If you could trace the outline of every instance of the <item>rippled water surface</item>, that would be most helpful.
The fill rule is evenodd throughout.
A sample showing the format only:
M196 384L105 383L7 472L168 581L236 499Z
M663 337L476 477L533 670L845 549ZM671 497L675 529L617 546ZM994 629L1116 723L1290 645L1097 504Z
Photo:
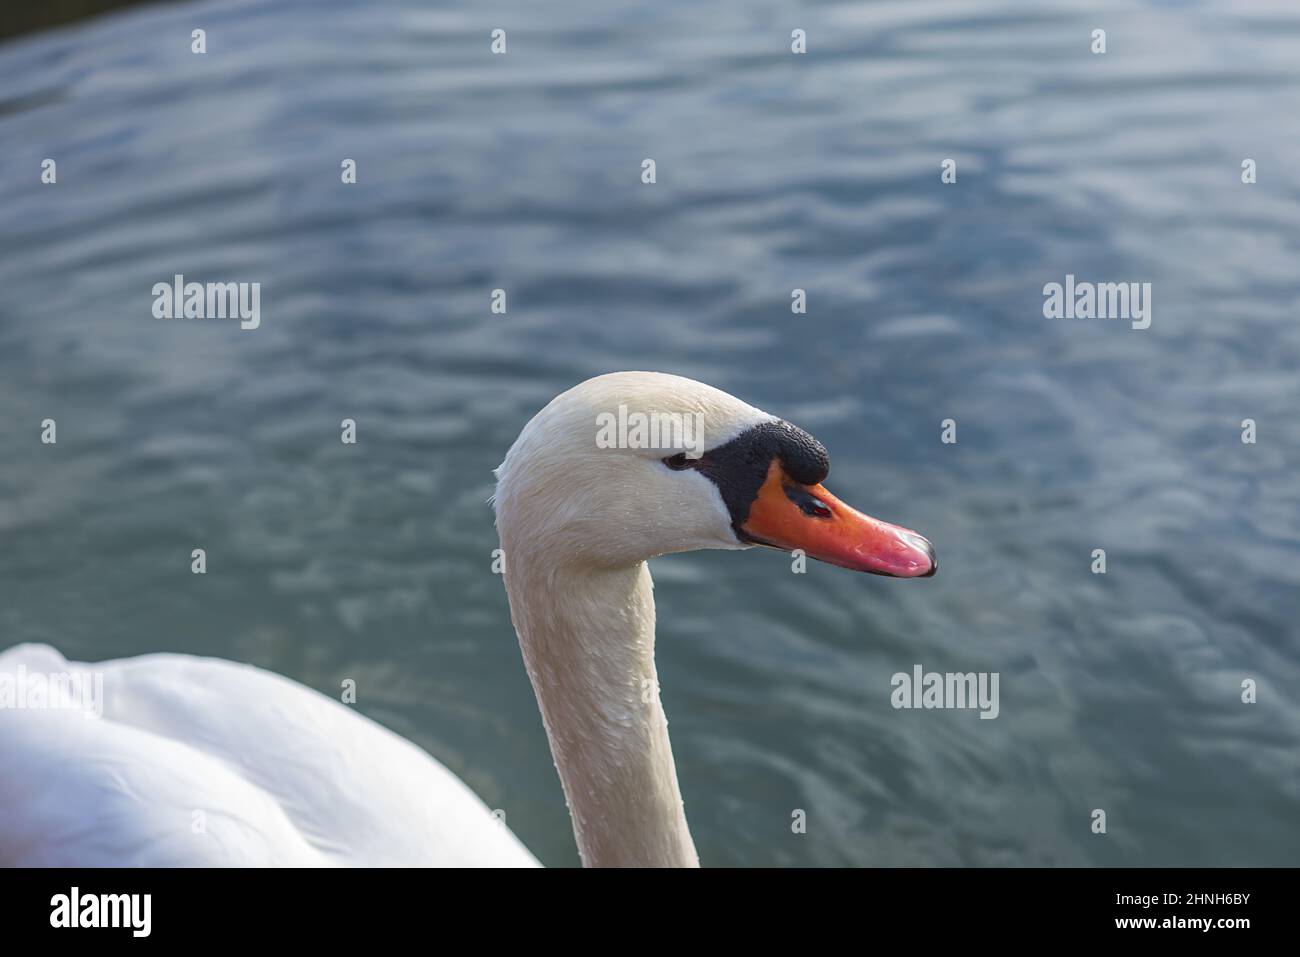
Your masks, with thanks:
M776 553L695 553L655 562L660 677L691 825L705 864L1293 864L1300 860L1300 401L1300 9L1285 3L661 3L210 3L138 8L0 45L0 645L38 639L85 660L167 649L253 661L335 695L342 678L357 678L360 708L437 755L479 791L547 865L577 863L566 812L497 576L490 573L492 471L527 418L557 392L605 370L656 369L697 377L802 425L831 449L831 489L873 514L920 530L935 542L943 567L932 581L889 581L814 564L801 577ZM151 286L174 276L262 282L262 328L153 320ZM892 709L889 676L917 665L1000 673L1001 715ZM1042 286L1065 277L1153 283L1153 326L1043 319ZM342 417L359 421L359 446L337 441ZM488 312L493 287L509 290L508 316ZM209 574L190 575L189 551L207 548ZM508 55L488 53L492 28L508 29ZM58 420L58 446L37 442L45 417ZM359 184L339 184L342 158L358 161ZM808 31L808 55L789 54L793 28ZM38 181L44 157L58 160L57 186ZM1109 53L1088 52L1093 28L1107 29ZM808 290L808 315L790 314L794 287ZM193 28L208 30L208 54L189 53ZM1108 834L1090 833L1091 809L1107 809ZM1107 549L1108 574L1089 573L1093 548ZM939 183L942 159L958 161L958 184ZM658 184L639 183L644 157L657 160ZM939 442L943 418L958 421L957 445ZM1240 183L1244 157L1258 162L1258 184ZM1258 680L1258 704L1239 701L1246 677ZM1258 444L1240 442L1245 417L1258 422ZM794 808L807 810L807 834L790 832Z

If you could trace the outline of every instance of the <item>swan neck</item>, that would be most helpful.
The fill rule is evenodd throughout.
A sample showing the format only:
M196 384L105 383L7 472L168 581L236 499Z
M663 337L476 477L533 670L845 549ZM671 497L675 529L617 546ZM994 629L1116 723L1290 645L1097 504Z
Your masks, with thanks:
M687 824L660 697L654 658L655 617L650 572L644 562L628 568L562 567L538 562L531 571L508 566L506 580L515 625L569 807L578 848L585 866L699 866Z

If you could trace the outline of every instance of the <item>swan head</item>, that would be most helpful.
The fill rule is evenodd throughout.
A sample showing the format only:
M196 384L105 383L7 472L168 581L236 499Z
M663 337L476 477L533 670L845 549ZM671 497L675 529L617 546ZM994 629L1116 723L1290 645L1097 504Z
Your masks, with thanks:
M591 378L556 397L527 424L498 469L494 505L508 567L512 551L542 552L548 564L571 562L604 567L626 567L662 554L709 548L737 549L760 545L786 550L802 549L809 557L854 570L896 577L928 577L938 568L931 544L916 532L869 517L835 498L821 485L829 470L829 455L818 441L799 428L712 387L681 377L659 373L621 372Z

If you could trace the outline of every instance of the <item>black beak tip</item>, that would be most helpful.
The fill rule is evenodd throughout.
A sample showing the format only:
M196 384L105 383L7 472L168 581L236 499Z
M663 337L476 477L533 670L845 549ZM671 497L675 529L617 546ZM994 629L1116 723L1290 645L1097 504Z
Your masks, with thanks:
M937 556L934 547L928 540L922 539L929 560L930 566L929 571L919 577L933 577L937 572Z

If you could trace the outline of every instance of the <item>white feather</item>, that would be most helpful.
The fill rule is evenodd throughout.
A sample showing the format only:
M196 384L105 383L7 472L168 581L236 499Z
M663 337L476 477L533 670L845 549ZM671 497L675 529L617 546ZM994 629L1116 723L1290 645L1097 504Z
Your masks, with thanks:
M47 646L20 645L0 655L0 676L86 672L103 674L103 716L89 717L79 709L0 709L0 864L13 866L340 865L387 866L536 866L535 859L459 778L417 747L346 706L287 679L253 667L220 660L163 654L92 664L69 663Z

